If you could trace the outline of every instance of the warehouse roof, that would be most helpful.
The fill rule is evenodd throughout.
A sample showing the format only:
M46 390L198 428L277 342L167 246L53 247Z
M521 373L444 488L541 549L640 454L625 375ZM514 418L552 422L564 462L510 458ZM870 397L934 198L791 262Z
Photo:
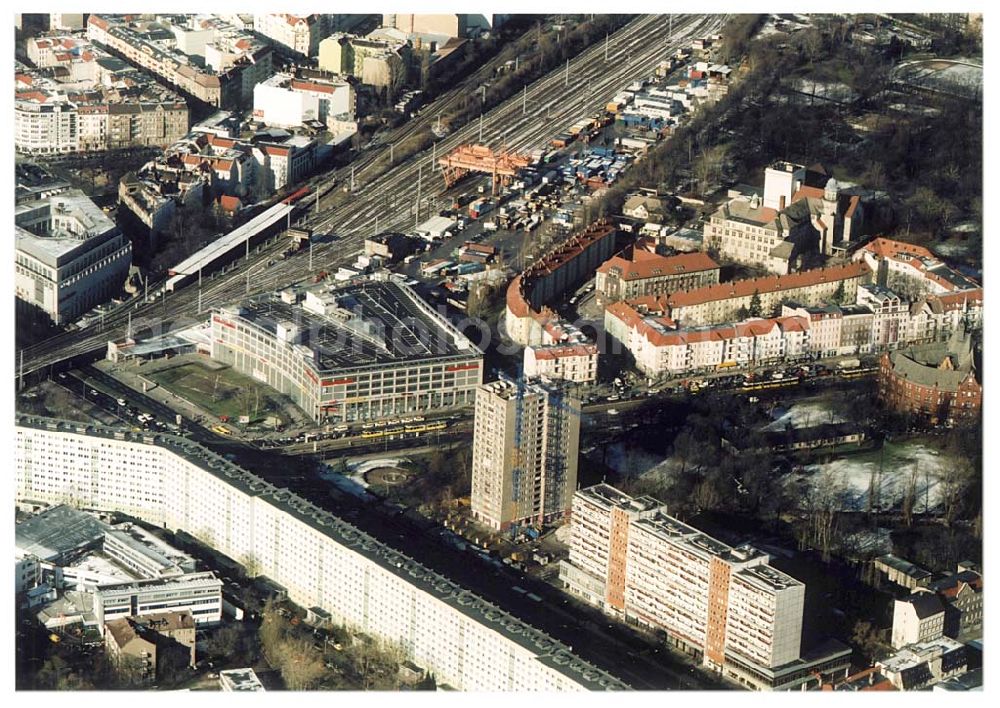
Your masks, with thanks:
M101 540L111 527L90 514L65 505L59 505L46 510L17 525L15 534L17 551L26 555L33 555L44 561L54 560L64 554L84 548Z
M297 305L287 304L271 293L246 300L238 306L223 309L213 318L238 318L276 338L280 325L290 345L297 346L300 353L310 359L317 370L323 372L401 361L481 356L480 351L445 319L420 300L409 288L392 282L372 281L333 290L324 300L329 303L326 314L320 314Z

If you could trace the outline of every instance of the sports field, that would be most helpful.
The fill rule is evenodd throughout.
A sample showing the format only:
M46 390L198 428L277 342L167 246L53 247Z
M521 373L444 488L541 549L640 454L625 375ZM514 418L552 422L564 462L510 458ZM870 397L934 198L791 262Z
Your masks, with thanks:
M148 377L164 388L202 408L217 418L228 416L232 422L237 422L240 416L250 416L250 425L259 423L269 416L277 416L282 419L282 425L287 422L281 407L279 394L269 387L237 372L228 367L216 369L210 369L195 362L150 373Z

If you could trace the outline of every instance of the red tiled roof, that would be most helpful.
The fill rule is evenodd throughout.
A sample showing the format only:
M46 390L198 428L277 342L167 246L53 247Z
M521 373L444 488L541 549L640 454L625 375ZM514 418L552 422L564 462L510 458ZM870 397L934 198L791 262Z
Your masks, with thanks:
M738 297L750 297L754 292L763 293L776 292L806 287L824 282L831 282L858 277L871 271L863 261L827 268L815 269L779 276L771 276L727 282L674 293L667 296L667 302L671 308L695 305Z
M951 280L929 270L928 267L937 267L941 265L947 268L934 254L924 247L880 237L871 242L858 251L854 258L859 260L867 254L873 255L876 259L882 258L894 260L908 265L916 270L921 272L922 276L938 284L948 290L955 290L961 287ZM952 271L952 273L968 281L973 282L968 278Z
M268 145L264 147L266 154L286 157L291 153L291 148L275 146Z
M617 266L621 271L621 278L626 281L683 274L693 272L716 269L720 267L708 254L701 252L690 253L673 256L664 256L641 249L633 249L631 259L617 254L597 268L597 272L606 273Z
M879 237L864 246L860 251L871 253L878 257L910 261L909 257L914 256L937 260L935 256L927 249L921 246L887 238Z
M29 91L27 92L20 92L16 94L16 98L23 100L30 100L42 103L46 102L48 97L46 94L40 91Z
M288 86L293 90L311 91L325 93L334 93L335 87L331 85L315 83L315 82L293 79Z
M591 356L598 354L598 349L596 345L590 343L582 344L561 345L533 348L535 358L538 360L553 360L561 358Z
M220 205L222 209L228 212L235 212L240 208L241 204L240 199L234 196L224 195L220 199Z
M714 341L722 341L722 337L718 331L714 329L710 329L708 330L701 330L691 331L684 333L689 344L700 343Z
M769 335L773 332L777 325L775 320L769 319L758 319L734 324L736 336L745 337L756 337Z
M809 328L808 320L805 318L797 316L775 318L780 328L784 331L807 331Z
M811 198L822 199L824 195L824 190L816 187L802 186L792 195L790 203L794 203L804 198Z
M961 309L968 304L976 304L981 305L983 300L983 292L981 288L973 290L953 293L937 296L945 310L956 309Z

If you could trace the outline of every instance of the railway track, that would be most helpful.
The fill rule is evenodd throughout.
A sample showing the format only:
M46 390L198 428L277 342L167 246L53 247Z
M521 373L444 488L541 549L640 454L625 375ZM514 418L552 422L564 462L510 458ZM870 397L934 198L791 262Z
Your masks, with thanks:
M418 219L438 211L433 201L445 192L435 159L461 144L479 141L480 122L474 121L422 152L380 174L375 182L366 182L376 160L389 148L361 159L354 167L356 192L348 203L304 216L303 222L317 233L336 233L331 243L317 243L282 260L277 259L288 244L280 237L261 245L223 272L206 276L200 286L191 285L151 302L132 299L106 314L102 323L82 331L66 332L23 350L23 374L28 376L68 359L102 350L110 339L123 339L130 327L133 335L157 334L197 323L211 307L306 279L312 272L329 271L352 260L360 251L365 237L373 233L375 217L379 218L379 230L406 230ZM542 147L559 128L601 109L614 93L632 81L649 75L661 60L695 38L719 31L726 19L723 15L687 15L683 16L643 15L622 27L607 40L590 46L569 62L568 81L565 67L552 71L530 84L525 93L506 100L482 116L483 143L524 151ZM465 97L457 90L443 95L444 104L432 103L419 122L398 129L390 137L399 141L425 128L438 112L445 112ZM328 190L351 173L348 166L313 184L315 190ZM417 214L410 208L418 193L422 200L425 188L431 199ZM489 64L479 70L479 80L492 71ZM163 280L151 283L148 291L156 292Z

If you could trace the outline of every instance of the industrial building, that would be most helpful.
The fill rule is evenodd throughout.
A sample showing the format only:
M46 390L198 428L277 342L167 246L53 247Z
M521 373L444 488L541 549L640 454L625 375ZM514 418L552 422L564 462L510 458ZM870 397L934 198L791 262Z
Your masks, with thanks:
M174 531L182 529L232 559L253 559L260 572L286 588L290 599L301 607L319 607L329 612L333 622L351 624L366 634L400 644L412 662L433 673L438 682L469 691L584 690L627 689L623 682L575 656L570 648L309 502L271 484L186 439L168 435L141 433L22 415L16 423L14 456L16 499L58 503L72 497L88 507L122 511Z
M535 382L501 380L482 385L476 396L472 474L471 510L474 518L494 529L507 530L513 525L543 526L564 518L571 508L572 493L576 486L579 445L580 402L564 395L556 386Z
M262 295L212 313L212 358L223 362L288 396L317 422L345 422L369 420L405 413L434 411L471 404L482 381L482 353L473 343L406 286L391 282L367 282L338 289L307 292L301 304L292 292Z
M18 302L36 307L45 313L57 324L72 322L97 305L108 301L122 290L131 265L132 249L130 242L107 215L78 189L71 189L52 196L22 202L15 207L15 289Z
M211 572L201 572L169 577L137 580L129 582L99 585L94 591L94 612L100 624L134 615L140 616L165 612L190 612L197 625L219 623L222 618L222 581Z
M762 690L800 688L821 676L845 675L850 664L850 648L833 646L804 656L800 650L805 585L768 564L770 557L749 545L731 547L669 516L662 505L651 497L633 498L604 483L575 492L572 509L572 533L569 559L561 563L560 578L571 592L620 619L666 632L667 642L699 658L706 666L745 686Z

